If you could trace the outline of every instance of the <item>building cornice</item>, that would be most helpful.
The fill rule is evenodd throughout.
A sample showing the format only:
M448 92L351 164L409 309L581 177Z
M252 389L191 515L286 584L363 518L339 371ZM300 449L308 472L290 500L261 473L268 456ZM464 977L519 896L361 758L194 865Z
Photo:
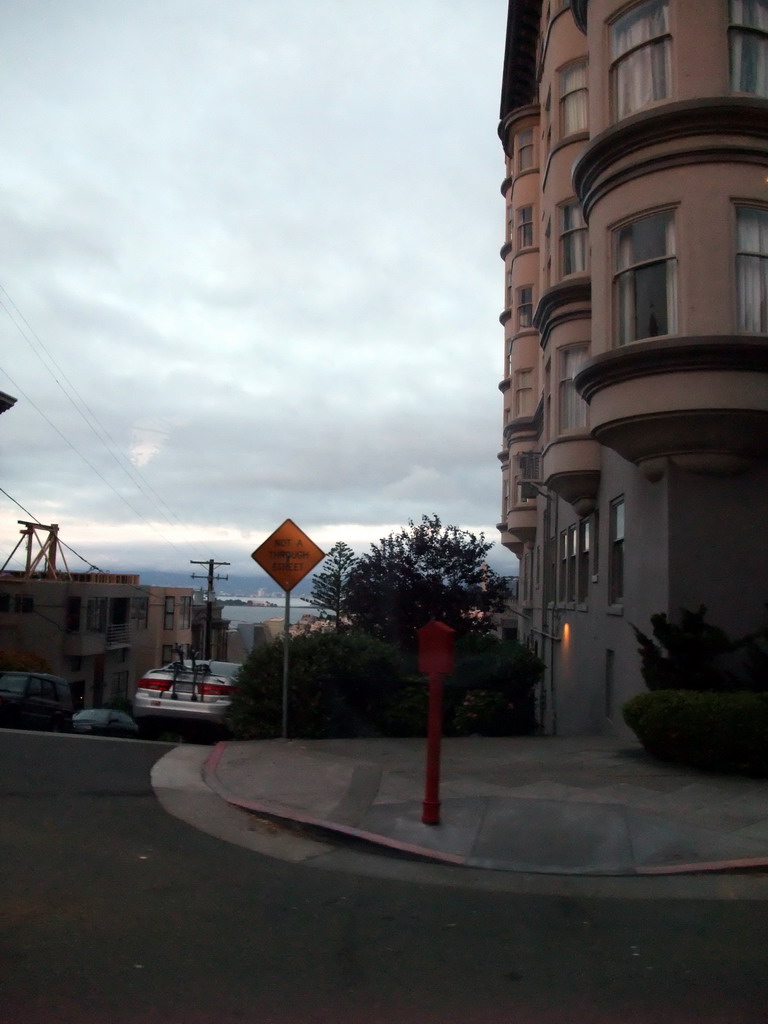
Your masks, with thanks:
M768 136L768 100L744 97L715 97L673 103L638 113L606 129L588 143L574 165L573 176L574 186L587 218L597 200L618 186L653 172L691 164L718 162L735 162L765 165ZM612 172L612 168L646 150L659 146L665 149L650 154L644 159L634 159ZM713 142L692 148L687 145L687 140L710 136Z
M719 336L675 337L634 343L619 349L590 358L573 382L579 394L589 403L597 392L607 387L642 377L673 372L710 371L743 371L768 373L768 336Z
M3 392L0 392L0 413L6 412L8 410L16 403L17 399Z
M536 58L542 1L538 0L509 0L500 110L500 134L503 140L503 125L509 114L521 107L532 104L536 94Z
M542 346L546 344L546 340L552 328L557 312L564 307L579 304L591 304L591 280L589 276L579 276L558 283L547 289L540 298L533 316L533 325L540 333Z

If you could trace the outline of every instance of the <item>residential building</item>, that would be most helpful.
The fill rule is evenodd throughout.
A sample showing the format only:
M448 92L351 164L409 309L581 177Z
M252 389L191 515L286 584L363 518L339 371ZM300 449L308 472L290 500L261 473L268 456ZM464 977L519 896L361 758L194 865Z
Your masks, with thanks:
M499 131L505 152L504 339L501 539L520 560L519 634L548 664L539 704L543 731L564 734L623 730L622 702L644 688L631 624L649 631L651 614L707 607L709 620L737 636L764 625L768 586L768 533L760 525L768 508L768 0L571 0L510 0Z
M187 652L192 642L192 589L141 585L139 575L57 572L52 575L5 571L0 579L0 648L29 652L45 657L53 673L69 680L77 706L99 706L113 698L132 698L138 679L148 670L174 658L179 645Z

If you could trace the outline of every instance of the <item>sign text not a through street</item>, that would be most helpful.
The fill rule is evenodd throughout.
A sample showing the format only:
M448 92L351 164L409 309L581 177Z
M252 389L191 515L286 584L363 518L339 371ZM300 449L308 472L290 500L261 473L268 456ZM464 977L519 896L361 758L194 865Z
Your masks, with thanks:
M325 557L324 553L291 519L287 519L253 552L251 556L272 579L285 591L289 591L294 587Z

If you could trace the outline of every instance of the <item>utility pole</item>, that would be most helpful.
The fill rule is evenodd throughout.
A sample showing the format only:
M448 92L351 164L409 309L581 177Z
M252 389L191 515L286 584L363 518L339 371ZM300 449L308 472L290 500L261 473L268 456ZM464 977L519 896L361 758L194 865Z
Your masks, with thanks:
M207 576L199 576L192 573L192 579L201 578L207 579L205 638L203 656L210 661L211 653L212 609L214 594L214 580L227 580L228 576L213 575L218 567L231 565L227 562L216 562L212 559L205 561L190 560L190 564L195 564L208 567Z

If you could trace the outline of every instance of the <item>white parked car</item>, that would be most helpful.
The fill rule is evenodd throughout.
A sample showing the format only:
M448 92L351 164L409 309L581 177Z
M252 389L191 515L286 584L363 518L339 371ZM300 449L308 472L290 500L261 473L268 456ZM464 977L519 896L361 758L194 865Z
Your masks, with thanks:
M164 733L179 734L185 739L200 742L209 742L228 735L226 716L236 684L236 675L241 666L235 663L201 660L184 660L170 663L159 668L150 670L138 681L133 703L133 714L142 737L153 739Z

